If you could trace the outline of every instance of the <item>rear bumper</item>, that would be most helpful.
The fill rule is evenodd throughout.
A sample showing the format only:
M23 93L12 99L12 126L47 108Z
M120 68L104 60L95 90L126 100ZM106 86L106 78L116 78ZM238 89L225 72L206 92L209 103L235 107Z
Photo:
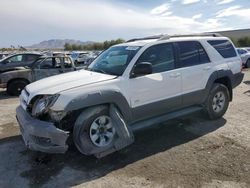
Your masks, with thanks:
M32 117L20 106L16 108L16 117L19 124L21 133L26 146L30 149L32 150L44 152L49 153L64 153L67 151L68 147L69 146L65 143L69 135L69 133L59 129L55 127L53 123L38 120Z
M240 84L243 80L244 76L244 74L240 72L241 73L234 74L232 80L232 87L234 88Z

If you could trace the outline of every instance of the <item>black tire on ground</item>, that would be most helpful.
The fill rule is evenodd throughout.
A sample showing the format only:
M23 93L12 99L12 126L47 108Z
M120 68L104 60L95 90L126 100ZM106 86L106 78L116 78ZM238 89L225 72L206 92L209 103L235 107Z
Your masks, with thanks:
M208 118L212 120L221 118L226 112L228 108L230 99L230 96L228 88L224 85L223 84L215 83L212 87L212 88L206 101L205 105L205 109L206 113L208 116Z
M11 81L11 82L7 84L7 92L9 95L16 96L20 95L22 90L23 90L26 85L28 85L28 82L24 80L23 80L19 79L21 80L17 80Z
M246 68L250 68L250 59L248 59L246 63L246 67L245 65Z
M91 125L94 121L97 118L104 115L105 116L109 116L109 110L108 106L102 105L100 106L92 107L85 110L79 115L75 123L73 133L73 140L77 149L83 154L87 155L91 155L100 153L106 151L112 147L113 145L113 141L108 145L103 147L99 147L94 144L91 140L90 135L90 129Z

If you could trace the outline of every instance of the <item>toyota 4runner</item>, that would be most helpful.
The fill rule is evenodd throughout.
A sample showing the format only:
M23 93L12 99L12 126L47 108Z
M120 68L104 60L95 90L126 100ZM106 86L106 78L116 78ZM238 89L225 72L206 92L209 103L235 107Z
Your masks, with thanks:
M68 148L68 140L72 140L80 152L86 155L93 155L100 157L121 149L130 144L134 141L133 132L170 119L204 109L210 119L216 119L222 117L227 110L229 103L233 98L233 88L240 84L243 78L241 60L230 40L217 34L203 34L201 35L171 36L165 35L131 40L125 43L114 46L105 51L94 60L87 69L43 79L26 86L20 96L21 104L16 111L23 139L29 149L50 153L64 153Z

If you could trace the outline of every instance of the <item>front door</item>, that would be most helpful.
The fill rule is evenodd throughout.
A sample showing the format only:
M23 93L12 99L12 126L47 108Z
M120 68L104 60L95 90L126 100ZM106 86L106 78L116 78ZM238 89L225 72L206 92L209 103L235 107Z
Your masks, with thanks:
M45 58L42 62L38 61L35 65L32 72L33 72L33 81L39 80L43 78L49 77L55 75L57 75L63 72L62 69L61 65L60 60L59 58L51 57L47 58Z
M134 78L129 79L128 88L129 86L130 106L132 107L133 119L139 120L145 118L163 114L169 111L176 109L181 106L181 75L180 71L176 67L176 61L174 49L172 43L165 43L152 46L145 50L143 54L139 58L136 63L145 62L151 62L153 70L152 74L150 74Z

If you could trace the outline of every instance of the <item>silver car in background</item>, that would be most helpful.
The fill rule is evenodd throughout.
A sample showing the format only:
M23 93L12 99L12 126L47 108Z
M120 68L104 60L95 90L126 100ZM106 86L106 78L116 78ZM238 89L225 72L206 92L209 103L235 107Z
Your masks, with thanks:
M247 68L250 68L250 51L247 50L249 49L243 48L237 48L237 50L242 60L243 66Z

